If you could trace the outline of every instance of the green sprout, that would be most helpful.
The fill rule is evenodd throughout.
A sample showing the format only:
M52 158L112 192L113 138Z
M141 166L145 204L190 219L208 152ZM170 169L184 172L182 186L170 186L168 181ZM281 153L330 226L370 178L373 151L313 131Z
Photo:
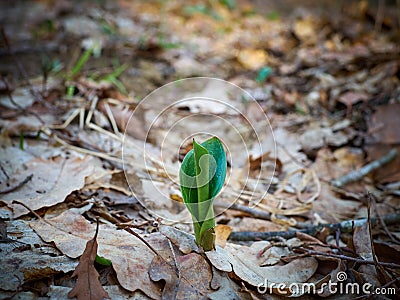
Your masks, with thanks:
M204 249L204 251L209 251L215 248L215 221L213 207L213 202L216 196L221 190L225 180L227 167L225 151L221 142L217 137L213 137L199 145L193 138L193 149L187 153L182 163L180 170L180 182L183 199L185 204L192 216L196 241L196 243Z

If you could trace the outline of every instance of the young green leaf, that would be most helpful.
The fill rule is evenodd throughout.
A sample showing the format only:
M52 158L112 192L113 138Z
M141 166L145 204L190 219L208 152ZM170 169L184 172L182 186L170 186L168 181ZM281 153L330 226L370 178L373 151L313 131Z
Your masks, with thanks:
M181 189L185 205L186 205L192 215L197 243L206 250L211 250L214 246L214 238L213 229L215 225L214 215L212 203L216 196L222 188L226 174L226 156L222 144L218 138L214 137L200 144L193 140L193 149L187 153L182 163L180 171L180 179Z

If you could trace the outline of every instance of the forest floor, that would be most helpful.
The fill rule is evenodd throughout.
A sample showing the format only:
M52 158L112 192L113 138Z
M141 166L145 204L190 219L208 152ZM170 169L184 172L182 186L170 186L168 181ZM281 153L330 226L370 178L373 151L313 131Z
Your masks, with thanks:
M1 1L0 6L0 130L0 299L103 299L278 299L289 296L311 299L320 297L394 299L400 294L400 8L391 4L374 5L365 1L275 1L214 0L208 1L69 1L38 0L34 1ZM210 136L220 137L227 153L228 173L222 191L214 201L216 220L216 248L205 252L195 244L190 215L183 203L179 182L179 170L183 157L192 147L192 137L203 141ZM305 283L315 288L307 291L303 288Z

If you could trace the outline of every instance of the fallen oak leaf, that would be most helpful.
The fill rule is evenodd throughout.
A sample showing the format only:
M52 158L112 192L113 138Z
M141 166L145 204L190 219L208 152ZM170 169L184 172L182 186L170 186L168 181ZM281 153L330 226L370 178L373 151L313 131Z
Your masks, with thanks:
M173 244L179 248L179 250L185 254L188 254L192 252L197 252L198 254L200 250L196 244L194 236L188 233L175 228L171 226L161 225L160 228L160 233L169 239Z
M17 200L27 205L35 211L44 207L49 207L64 201L65 198L72 192L80 189L84 186L86 177L93 173L94 169L93 167L94 159L88 156L82 159L77 156L72 156L68 159L59 157L49 159L35 158L30 159L16 170L13 174L13 180L20 183L15 186L19 187L0 195L0 200L6 202L9 207L13 209L14 218L27 214L29 210L21 206L12 204L12 200ZM13 153L7 153L4 159L9 160Z
M196 253L190 253L190 254L176 257L176 261L178 272L166 261L159 256L155 256L150 266L149 271L150 278L154 281L165 281L165 285L162 296L162 299L207 299L207 295L212 292L210 285L212 278L211 268L207 261L200 255Z
M41 280L55 275L69 272L74 270L77 266L78 262L61 254L58 250L50 246L44 246L41 239L29 226L27 221L20 220L4 221L3 234L7 241L0 241L0 296L5 291L17 291L24 283L34 280ZM6 234L10 232L10 236L19 237L14 241Z
M92 239L87 242L86 247L79 261L79 263L71 277L73 278L77 276L78 278L75 287L68 293L68 297L71 298L77 297L78 300L83 299L107 299L111 299L107 292L103 288L99 280L99 274L94 266L94 262L96 258L97 254L98 247L97 238L99 227L99 223L97 219L97 225L95 235Z
M147 235L146 239L155 249L152 250L140 240L125 230L116 230L115 225L102 224L98 237L99 243L98 255L106 258L112 262L112 266L116 273L118 281L123 288L132 292L140 290L149 297L153 299L158 299L162 296L158 284L151 281L147 272L152 260L155 255L154 250L161 254L164 258L171 255L167 240L163 235L156 233ZM85 245L92 235L94 230L94 226L80 214L75 211L67 210L58 216L43 221L38 215L38 221L30 222L30 226L35 230L44 241L53 242L60 251L71 258L78 258L85 249Z
M288 296L292 294L289 288L290 284L298 284L306 282L315 272L318 266L318 261L311 257L299 258L284 265L277 265L265 267L261 266L265 259L263 256L256 255L270 243L263 241L253 243L250 247L243 246L238 249L234 248L229 244L224 248L217 246L215 250L211 251L205 253L211 264L220 271L229 272L233 271L235 275L245 282L255 287L260 287L268 289L278 294L284 294ZM285 284L284 288L280 290L276 290L276 284Z

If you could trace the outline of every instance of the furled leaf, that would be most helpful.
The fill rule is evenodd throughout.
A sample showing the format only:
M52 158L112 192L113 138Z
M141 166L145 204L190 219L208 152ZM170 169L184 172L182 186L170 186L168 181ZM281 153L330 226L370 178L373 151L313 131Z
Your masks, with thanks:
M99 275L97 271L94 266L94 262L96 258L97 254L98 245L97 243L98 225L93 239L88 241L85 249L81 257L78 265L72 275L72 277L78 277L75 287L68 293L68 297L71 298L76 297L78 300L83 299L97 299L101 300L105 298L110 299L109 295L103 288L100 283L99 279Z
M180 181L183 198L185 204L192 215L195 234L197 243L203 247L206 251L214 248L215 236L214 228L215 224L212 202L223 186L226 174L226 156L222 144L218 138L214 137L200 144L193 140L193 149L189 151L183 160L180 172Z
M211 156L208 160L209 166L209 176L212 176L208 183L209 187L208 200L214 198L222 188L226 174L226 156L222 144L218 138L214 137L200 144L194 142L194 146L202 152L197 163L201 167L200 159L204 154L208 154ZM199 201L198 197L196 180L198 175L196 165L195 167L194 149L193 149L187 153L182 163L180 175L181 184L181 188L185 203L196 203ZM199 185L204 184L203 179L199 175ZM208 161L204 160L205 164Z

